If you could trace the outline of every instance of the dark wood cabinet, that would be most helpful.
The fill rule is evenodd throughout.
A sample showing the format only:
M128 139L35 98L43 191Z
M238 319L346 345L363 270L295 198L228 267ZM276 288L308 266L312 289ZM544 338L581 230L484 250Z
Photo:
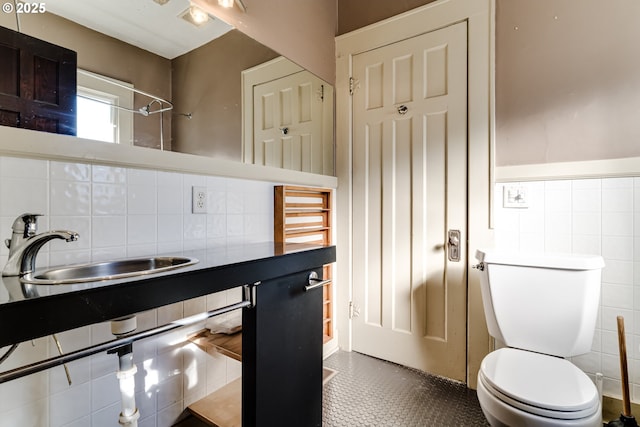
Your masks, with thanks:
M319 288L305 292L310 270L263 282L255 287L256 297L256 307L243 310L242 411L242 426L247 427L276 426L289 427L320 427L322 423L322 307L323 291ZM323 267L319 266L313 270L321 276Z
M62 134L76 135L77 56L76 52L0 26L0 125L9 126Z

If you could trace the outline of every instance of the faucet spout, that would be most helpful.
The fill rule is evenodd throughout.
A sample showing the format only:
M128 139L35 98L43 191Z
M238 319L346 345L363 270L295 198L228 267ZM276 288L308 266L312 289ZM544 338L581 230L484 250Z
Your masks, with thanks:
M10 251L8 260L2 273L2 276L22 276L35 270L36 256L44 244L54 239L61 239L70 242L78 240L79 235L73 231L59 230L49 231L38 234L34 234L36 230L35 221L31 215L25 214L14 221L14 234L8 244ZM28 215L28 218L34 221L32 226L26 221L23 222L28 225L29 232L20 226L20 221Z

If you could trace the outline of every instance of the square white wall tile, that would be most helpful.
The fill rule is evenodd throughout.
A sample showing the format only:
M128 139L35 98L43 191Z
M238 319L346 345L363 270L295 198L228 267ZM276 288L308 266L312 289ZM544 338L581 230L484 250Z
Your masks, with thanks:
M588 188L578 188L573 190L572 195L572 210L575 212L600 212L602 205L602 197L600 189Z
M127 212L127 188L125 185L107 184L93 184L92 189L92 213L94 216L103 215L125 215Z
M633 194L633 187L629 186L621 188L617 187L609 188L603 188L602 193L602 212L632 212L634 199Z
M601 302L602 306L614 308L618 309L633 310L633 297L634 287L631 285L622 285L603 283L602 286L602 300Z
M127 221L125 216L98 216L93 218L92 223L92 246L95 248L100 248L120 246L124 246L126 242Z
M126 176L127 172L126 168L119 167L96 165L92 165L92 181L95 183L126 184Z
M600 212L597 211L593 212L582 212L584 211L576 212L574 211L572 215L572 233L579 235L601 235L602 231L601 227L602 219Z
M570 212L572 204L572 196L570 187L566 187L568 188L548 189L545 190L545 202L546 212Z
M49 215L49 198L48 181L45 179L37 179L6 177L2 177L0 184L0 215L5 216L9 216L14 218L25 212L38 213L45 215Z
M156 417L157 421L157 427L171 427L175 424L182 412L184 408L182 402L180 402L169 406L169 407L163 409L159 409Z
M120 412L121 406L120 404L116 403L102 409L98 411L92 413L91 420L91 427L111 427L115 425L113 421L118 421Z
M634 186L634 177L620 177L618 178L610 178L602 179L602 189L628 189Z
M576 254L601 255L602 242L601 244L602 237L599 235L578 235L574 234L572 237L572 252Z
M50 404L48 399L41 399L41 400L19 407L15 407L8 411L3 413L0 419L0 427L33 426L39 426L48 425L50 419L49 410Z
M153 170L141 169L137 169L131 168L126 170L127 174L127 184L131 186L141 186L146 187L150 189L155 189L156 185L157 175L159 173Z
M91 181L91 166L87 164L77 163L69 163L52 161L50 164L50 178L53 180L63 180L77 182L87 182Z
M3 178L7 177L33 179L47 179L49 174L49 162L45 160L30 159L14 157L0 157L0 172Z
M94 379L91 384L91 404L92 412L95 412L117 403L120 401L120 395L119 383L114 371L102 377ZM117 356L111 355L115 358Z
M183 196L183 184L182 175L173 173L162 172L158 174L157 195L157 210L158 214L183 214L184 212L183 203L185 202ZM191 195L191 190L189 190L189 195ZM190 201L189 199L189 206L191 206Z
M621 261L610 259L605 259L605 267L602 272L602 281L608 283L632 285L633 283L633 263L628 261Z
M126 251L127 257L144 257L158 254L157 253L157 247L156 243L149 243L145 244L128 244L126 247Z
M623 236L610 236L606 235L602 237L602 255L605 259L621 261L633 261L633 238L631 235Z
M139 215L143 214L152 215L156 215L157 211L157 191L155 185L151 186L135 185L127 185L127 213L131 215Z
M633 235L633 220L634 216L632 212L613 211L609 212L602 211L602 231L603 235L622 236L629 235Z
M91 214L91 205L92 199L90 182L76 182L57 180L51 181L50 194L51 199L49 215L56 216L82 216Z
M157 236L158 242L171 242L182 241L183 233L183 216L174 214L162 214L157 217L158 222L157 227Z
M157 215L129 215L127 218L127 245L133 245L155 243L157 240Z

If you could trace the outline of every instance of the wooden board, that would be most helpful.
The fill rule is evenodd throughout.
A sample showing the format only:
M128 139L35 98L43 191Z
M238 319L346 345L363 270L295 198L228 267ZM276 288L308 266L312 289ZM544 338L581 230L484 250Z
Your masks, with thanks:
M200 400L195 402L188 406L188 410L196 417L210 425L216 427L242 427L241 419L242 383L242 379L239 378L230 383Z
M241 332L229 335L225 334L212 334L208 329L204 329L189 337L188 339L200 348L210 354L219 353L239 361L242 361L242 334Z

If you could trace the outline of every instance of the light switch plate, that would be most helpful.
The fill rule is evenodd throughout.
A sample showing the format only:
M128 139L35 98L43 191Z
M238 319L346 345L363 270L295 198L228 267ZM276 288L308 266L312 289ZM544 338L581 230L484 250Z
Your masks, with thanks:
M503 208L529 208L529 203L528 192L526 187L522 185L505 185L503 188Z

